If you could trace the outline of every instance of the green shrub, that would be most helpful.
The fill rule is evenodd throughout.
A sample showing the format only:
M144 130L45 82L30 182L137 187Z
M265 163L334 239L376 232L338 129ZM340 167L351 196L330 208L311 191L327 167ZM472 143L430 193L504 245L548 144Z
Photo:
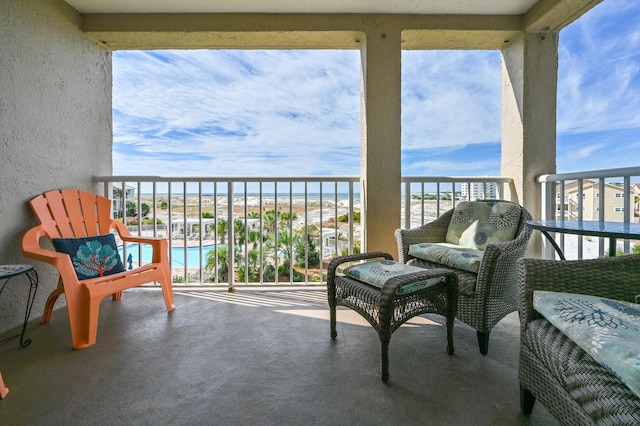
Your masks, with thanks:
M349 217L348 213L344 213L346 214L341 215L338 217L338 221L342 223L346 223L349 222ZM355 211L353 214L354 220L356 222L360 222L361 217L361 213L359 211Z
M354 245L353 248L353 254L359 254L360 252L360 246L358 245ZM344 248L341 253L342 256L348 255L348 248Z

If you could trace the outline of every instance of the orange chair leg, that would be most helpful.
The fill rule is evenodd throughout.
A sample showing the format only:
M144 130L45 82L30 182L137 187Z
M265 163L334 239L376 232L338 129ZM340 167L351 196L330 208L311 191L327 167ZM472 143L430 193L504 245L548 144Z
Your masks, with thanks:
M163 275L163 279L161 283L160 282L168 313L174 310L175 306L173 298L172 284L172 280L170 272L168 268L162 268Z
M57 288L52 291L49 296L46 302L41 321L41 324L45 324L49 322L51 317L54 306L57 299L60 295L64 294L64 289L61 277L59 279Z
M95 345L97 338L97 331L98 325L99 311L100 299L91 299L89 303L88 310L88 318L85 319L88 325L87 332L87 346Z
M67 293L67 305L71 332L72 344L74 349L82 349L94 345L96 342L99 304L101 299L93 300L86 287L81 287L73 294Z
M112 299L113 301L118 300L120 300L122 296L122 291L118 292L117 292L113 294L112 295Z
M9 391L8 387L5 386L1 373L0 374L0 399L4 399L6 395L7 395Z

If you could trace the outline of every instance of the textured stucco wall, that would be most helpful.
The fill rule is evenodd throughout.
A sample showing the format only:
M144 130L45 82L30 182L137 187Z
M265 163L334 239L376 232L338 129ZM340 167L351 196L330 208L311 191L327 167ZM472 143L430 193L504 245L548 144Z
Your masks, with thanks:
M57 283L57 275L54 269L42 263L23 258L20 251L21 238L26 230L37 223L27 203L32 197L49 189L68 187L93 190L92 176L112 173L111 85L111 52L87 39L80 30L80 15L60 0L0 0L0 263L33 263L40 276L40 285L31 318L39 318L47 296ZM18 326L23 319L28 289L25 277L13 278L0 297L0 332Z

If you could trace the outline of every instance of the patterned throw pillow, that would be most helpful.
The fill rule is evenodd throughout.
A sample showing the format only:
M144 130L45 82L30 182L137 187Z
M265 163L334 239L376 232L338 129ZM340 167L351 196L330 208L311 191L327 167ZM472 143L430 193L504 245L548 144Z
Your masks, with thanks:
M345 275L378 288L382 288L386 282L391 278L418 272L424 272L425 269L389 260L382 260L363 263L347 267L343 272ZM436 277L404 285L396 290L396 294L406 294L430 287L444 281L444 277Z
M489 243L503 243L514 239L519 225L521 214L521 207L516 204L494 201L477 201L473 202L460 202L455 208L447 231L446 242L474 249L483 250Z
M78 279L81 280L115 274L125 270L117 249L115 238L112 234L106 234L92 237L72 238L53 238L52 242L56 251L68 254L71 258Z
M542 315L553 325L602 365L621 379L636 395L640 398L640 305L628 302L588 295L534 290L533 305L535 310Z

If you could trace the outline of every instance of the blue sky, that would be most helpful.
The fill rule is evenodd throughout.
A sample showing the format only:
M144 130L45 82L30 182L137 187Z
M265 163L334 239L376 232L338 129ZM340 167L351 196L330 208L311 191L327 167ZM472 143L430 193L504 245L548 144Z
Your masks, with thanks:
M187 50L183 51L118 51L113 54L114 175L214 176L359 176L360 106L359 51L221 51ZM640 132L640 2L633 0L606 0L560 33L557 127L557 172L567 172L639 165ZM501 130L500 55L497 51L404 51L402 59L402 175L499 175Z

